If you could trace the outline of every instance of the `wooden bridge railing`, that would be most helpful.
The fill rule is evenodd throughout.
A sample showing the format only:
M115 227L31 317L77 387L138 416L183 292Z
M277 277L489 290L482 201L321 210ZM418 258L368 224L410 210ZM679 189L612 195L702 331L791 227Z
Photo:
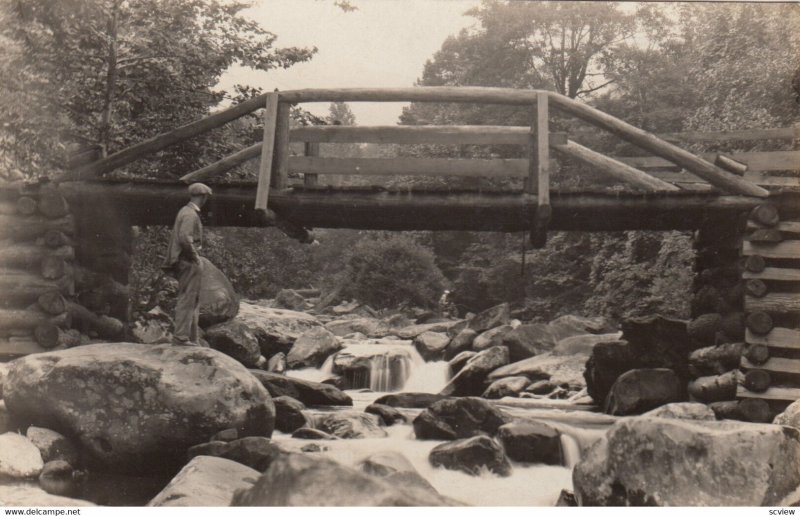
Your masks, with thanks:
M261 160L256 208L266 208L270 188L281 189L286 187L289 169L304 171L311 180L316 174L345 173L504 176L526 178L526 192L537 194L541 206L549 206L549 149L589 163L605 172L649 190L672 190L677 188L621 161L604 156L560 136L551 136L548 130L549 108L553 108L608 131L729 193L760 197L767 197L770 193L759 186L666 141L580 102L552 92L495 88L416 87L393 89L316 89L269 93L140 143L69 173L66 179L91 179L261 108L265 108L265 130L262 144L252 146L207 167L184 176L185 181L208 179L246 160L261 155ZM528 106L538 113L530 128L485 126L435 127L309 127L289 129L289 105L304 102L330 102L334 101L413 102L460 102ZM529 150L529 160L375 160L335 159L313 156L316 144L326 142L352 142L403 143L509 144L526 145ZM290 158L289 145L293 141L305 141L309 156Z

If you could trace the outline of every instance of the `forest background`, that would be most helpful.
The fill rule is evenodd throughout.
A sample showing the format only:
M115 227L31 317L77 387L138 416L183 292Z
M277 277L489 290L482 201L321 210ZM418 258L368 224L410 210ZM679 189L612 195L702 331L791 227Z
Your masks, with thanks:
M548 89L588 103L653 133L784 127L800 122L800 6L793 4L706 3L514 2L486 0L468 13L477 23L446 40L425 65L416 84L423 86L487 86ZM314 59L315 48L277 48L275 35L243 16L247 3L213 0L0 0L0 135L0 175L7 179L55 177L79 156L101 156L209 113L223 103L235 103L270 89L268 85L238 85L228 92L216 89L220 76L234 64L266 71ZM285 288L319 288L330 301L355 299L378 309L434 306L447 288L461 314L509 300L525 320L548 320L563 314L603 315L616 320L633 315L653 313L686 317L692 276L692 234L676 232L550 233L546 248L523 251L523 234L456 232L377 232L316 229L319 246L301 245L275 229L207 228L204 254L227 274L244 298L268 298ZM261 139L260 112L116 173L124 177L145 177L170 181ZM520 108L440 104L411 104L400 117L399 124L461 124L530 125L530 111ZM323 144L321 155L341 157L520 157L521 149L481 146L420 146ZM152 308L168 227L137 228L131 280L136 311ZM574 162L563 161L552 180L561 189L621 189ZM635 155L635 150L608 136L584 130L575 120L556 118L553 127L573 133L579 142L612 155ZM378 184L385 187L486 188L521 186L495 180L434 180L400 176ZM347 104L332 104L325 119L295 107L292 124L358 124ZM689 150L730 152L780 149L785 142L696 144ZM252 181L257 164L251 162L228 174L223 182ZM365 177L326 177L334 185L365 185ZM335 1L345 11L358 8L357 2Z

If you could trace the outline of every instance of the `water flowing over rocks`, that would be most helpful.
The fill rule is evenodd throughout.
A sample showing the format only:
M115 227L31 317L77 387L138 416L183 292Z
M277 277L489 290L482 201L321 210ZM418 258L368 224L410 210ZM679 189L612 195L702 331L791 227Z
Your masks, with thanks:
M211 348L221 352L235 359L247 367L255 367L261 357L261 352L258 341L252 331L244 324L238 321L231 321L215 325L207 329L205 333L205 337Z
M575 493L580 505L589 506L645 505L668 506L777 506L800 486L800 431L776 425L737 423L726 421L689 421L664 418L634 417L620 420L588 452L572 471Z
M414 489L401 485L396 485L344 466L330 459L302 454L288 454L279 458L264 472L252 488L236 491L231 506L370 506L374 507L391 506L444 506L455 505L451 500L421 488Z
M438 445L431 450L429 458L432 465L465 472L471 475L479 475L484 469L501 476L510 476L512 468L506 457L502 447L492 438L484 435L479 435L465 439L460 439Z
M431 405L447 397L438 394L413 392L403 392L384 395L375 400L375 404L384 405L397 408L427 408Z
M432 404L415 418L413 422L414 429L417 439L451 440L479 435L494 435L499 427L511 421L511 417L481 398L468 397L464 398L448 398Z
M637 369L625 372L618 378L612 387L606 399L605 412L612 415L627 415L638 414L668 403L681 401L681 388L680 381L673 370L660 368L662 369Z
M79 464L79 450L69 439L55 431L34 426L29 426L26 432L26 437L39 449L42 459L45 463L52 461L61 460L66 462L76 468Z
M288 353L295 341L304 333L312 328L321 327L322 323L313 316L302 312L266 307L261 305L242 301L240 305L239 312L234 320L241 322L249 328L258 340L262 355L266 358L269 358L278 352Z
M373 414L356 412L338 412L326 416L315 422L315 428L342 439L351 439L376 438L386 437L387 433L381 428L381 419L377 416Z
M287 396L298 400L308 406L352 406L352 399L346 394L337 388L330 385L300 379L263 371L250 369L250 373L267 389L272 397Z
M279 374L284 374L288 367L285 353L279 352L270 358L267 362L267 366L266 368L267 372Z
M513 461L528 463L541 463L551 465L562 465L564 461L560 433L552 427L544 423L532 421L514 422L503 425L497 430L497 438L502 444L508 457Z
M305 427L297 430L292 434L292 438L298 439L319 440L335 440L339 438L322 431L315 428L309 428Z
M413 345L425 361L440 360L446 347L450 341L450 337L443 333L429 331L425 331L414 338Z
M19 479L29 479L38 477L41 472L44 465L39 449L27 438L23 436L12 432L0 434L0 478Z
M22 420L75 437L96 463L110 468L143 471L174 467L183 462L186 449L205 440L224 428L236 428L244 435L271 435L274 423L274 409L270 396L260 383L238 362L214 350L194 347L116 343L88 345L61 351L31 355L14 361L9 373L5 395L9 410Z
M234 461L212 456L197 456L190 461L170 482L166 487L146 505L150 507L226 507L230 505L234 492L238 489L245 489L251 487L260 475L258 471Z
M342 345L335 335L325 328L321 327L317 327L304 332L294 343L286 358L288 367L294 369L308 367L319 367L324 363L328 356L342 349Z
M461 370L454 376L450 380L440 394L447 396L480 396L485 389L484 382L491 372L509 362L508 349L502 346L495 346L479 353L467 361Z
M378 416L385 426L391 426L397 423L404 423L407 421L405 416L397 409L389 406L376 403L373 403L365 408L366 413Z

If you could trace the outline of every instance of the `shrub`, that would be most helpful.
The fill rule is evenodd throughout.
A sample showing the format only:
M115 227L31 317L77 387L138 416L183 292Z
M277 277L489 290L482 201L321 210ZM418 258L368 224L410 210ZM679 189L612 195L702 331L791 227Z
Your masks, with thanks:
M380 234L364 238L355 245L349 255L344 269L337 279L342 296L353 298L376 308L393 308L402 304L431 307L436 305L445 287L446 279L436 264L434 254L407 235L389 234Z

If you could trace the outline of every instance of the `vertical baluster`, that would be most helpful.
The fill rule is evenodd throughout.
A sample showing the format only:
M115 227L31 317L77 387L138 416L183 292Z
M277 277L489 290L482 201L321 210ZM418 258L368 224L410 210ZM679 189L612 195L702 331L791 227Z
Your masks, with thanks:
M276 126L278 106L278 93L269 93L266 100L264 118L264 131L263 142L261 153L258 184L255 207L256 210L266 210L267 206L273 166L273 158L275 142Z

